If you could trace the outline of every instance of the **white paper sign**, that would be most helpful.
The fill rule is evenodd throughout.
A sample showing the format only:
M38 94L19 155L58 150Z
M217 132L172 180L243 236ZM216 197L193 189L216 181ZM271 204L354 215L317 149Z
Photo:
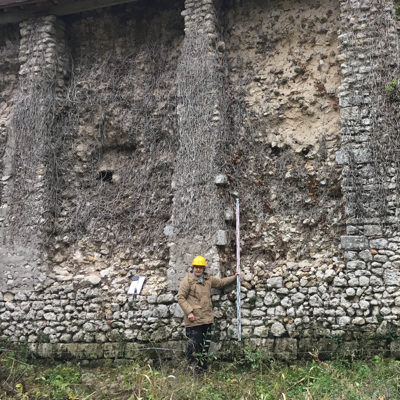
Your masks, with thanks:
M130 295L139 295L142 289L142 287L144 283L145 277L143 276L136 276L134 277L133 277L129 288L127 294Z

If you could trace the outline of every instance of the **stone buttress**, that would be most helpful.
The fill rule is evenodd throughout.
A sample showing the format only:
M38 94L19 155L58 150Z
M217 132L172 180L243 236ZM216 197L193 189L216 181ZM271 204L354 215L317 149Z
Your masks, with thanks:
M43 245L46 234L51 228L51 211L49 207L54 175L49 166L53 165L50 160L55 158L52 147L53 121L56 113L57 99L63 92L68 71L68 59L64 37L64 24L53 16L48 16L25 21L20 24L19 73L19 87L16 93L11 120L9 124L7 145L3 159L4 164L3 173L2 218L0 224L0 272L5 278L0 281L0 289L6 293L8 288L15 290L29 290L44 279L45 269L42 263Z
M346 314L337 320L342 330L357 325L362 330L384 334L399 327L400 303L400 264L398 220L398 181L396 167L399 157L395 153L397 132L395 127L398 116L397 106L390 98L390 83L397 77L399 64L398 37L393 2L381 0L355 1L341 1L341 53L342 83L339 89L339 102L341 113L341 149L337 154L337 161L343 165L343 192L346 203L347 235L340 238L346 262L346 269L335 279L338 286L347 287L346 291L352 295Z
M185 36L177 72L178 102L177 108L179 132L179 146L172 186L174 193L173 211L169 227L171 239L170 244L170 267L168 273L169 288L176 289L195 255L203 255L208 261L208 270L213 274L220 274L220 260L217 246L225 246L229 240L225 225L223 204L218 187L224 184L221 174L221 161L224 157L225 118L224 95L224 74L222 53L218 49L218 39L216 11L212 0L203 0L199 1L187 0L182 14L185 20Z

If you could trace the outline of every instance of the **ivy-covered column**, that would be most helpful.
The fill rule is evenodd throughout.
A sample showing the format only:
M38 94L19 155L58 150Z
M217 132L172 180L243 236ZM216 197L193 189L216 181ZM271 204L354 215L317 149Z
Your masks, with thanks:
M64 94L65 80L68 74L68 56L64 36L64 23L54 16L48 16L25 21L20 24L19 77L19 88L14 103L13 115L9 129L6 149L4 159L2 205L2 224L0 228L0 274L8 278L1 281L0 290L15 290L28 289L43 278L42 256L45 254L43 246L47 235L52 229L53 198L55 185L54 178L56 173L54 160L56 156L52 138L56 133L53 129L57 111L57 99Z
M174 201L172 218L167 229L170 236L170 267L168 273L169 288L176 289L195 255L204 255L208 261L208 270L215 274L220 274L220 260L218 247L228 244L228 235L225 224L223 202L221 198L222 189L227 183L227 177L221 173L224 161L224 144L226 136L223 56L224 44L218 36L216 11L212 0L186 0L183 13L185 21L185 38L182 46L180 60L177 72L178 102L179 146L173 180Z

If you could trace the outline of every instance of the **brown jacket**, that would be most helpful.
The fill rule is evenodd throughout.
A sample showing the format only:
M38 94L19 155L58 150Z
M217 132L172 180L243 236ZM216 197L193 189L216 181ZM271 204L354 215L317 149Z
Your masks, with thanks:
M204 279L203 283L191 273L188 273L181 282L178 293L178 302L184 313L184 322L186 327L189 327L213 323L214 318L211 300L211 288L221 288L234 282L237 276L233 276L221 279L211 276L206 273L203 274ZM192 312L196 319L192 322L186 317Z

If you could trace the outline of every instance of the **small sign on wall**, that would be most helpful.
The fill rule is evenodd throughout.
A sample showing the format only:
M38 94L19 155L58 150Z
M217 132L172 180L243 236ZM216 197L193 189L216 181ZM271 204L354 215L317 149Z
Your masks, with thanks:
M143 276L136 276L132 277L131 283L127 293L129 295L135 295L133 296L139 295L142 289L145 279L145 277Z

